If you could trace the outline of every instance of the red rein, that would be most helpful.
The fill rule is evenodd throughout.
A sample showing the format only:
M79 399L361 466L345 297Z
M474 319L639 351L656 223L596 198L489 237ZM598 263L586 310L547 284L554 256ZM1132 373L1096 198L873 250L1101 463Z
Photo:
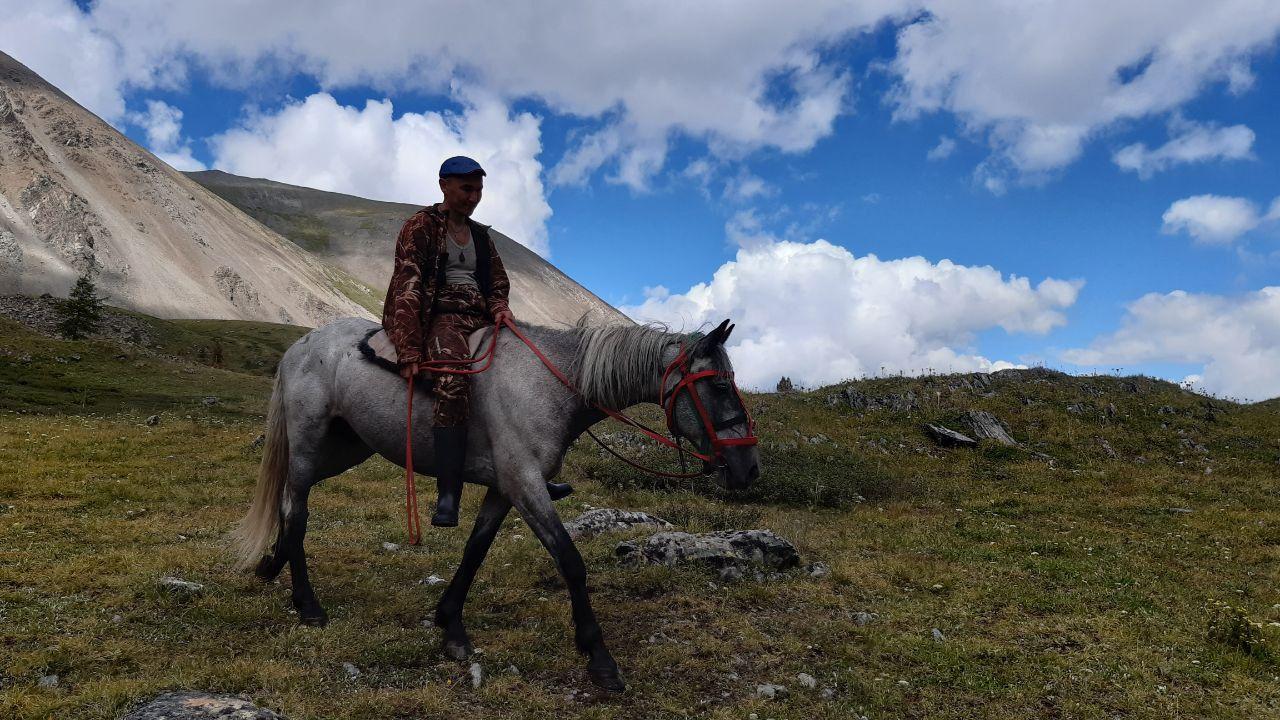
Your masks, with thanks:
M662 400L668 428L674 434L674 409L676 400L681 390L688 391L712 444L713 454L708 455L684 449L677 443L616 410L595 405L598 410L630 427L635 428L657 442L710 463L723 457L723 447L757 445L758 439L754 433L754 422L733 379L733 373L711 370L689 373L689 360L684 347L663 373L661 387L664 393L668 377L677 367L685 374L672 390L667 400ZM746 437L738 438L720 438L710 417L692 383L698 380L717 376L728 378L742 406L747 425ZM425 370L436 373L468 375L482 373L490 367L495 356L499 331L505 325L530 349L553 375L575 394L582 395L570 379L551 362L518 328L511 319L495 325L488 351L475 358L461 361L430 361L418 363L414 372ZM410 545L420 545L421 534L412 459L412 420L413 374L408 380L408 407L406 425L406 508ZM608 452L632 466L655 475L676 478L688 478L706 474L702 472L686 473L670 473L645 467L621 455L607 446L588 430L588 434ZM472 365L484 362L479 368L459 368L458 365Z

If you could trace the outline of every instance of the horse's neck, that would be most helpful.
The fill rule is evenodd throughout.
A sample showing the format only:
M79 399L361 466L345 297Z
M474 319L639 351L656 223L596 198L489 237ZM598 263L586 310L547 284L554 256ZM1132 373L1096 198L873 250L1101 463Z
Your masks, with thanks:
M622 410L636 405L648 403L661 404L661 376L666 364L674 358L678 351L678 339L673 337L671 344L664 349L659 357L653 358L651 370L634 377L624 378L620 376L615 379L615 398L609 409ZM566 369L578 361L575 357L576 347L567 335L553 338L548 338L552 351L547 355L558 367ZM584 408L594 408L594 403L582 401ZM578 399L582 400L581 392Z

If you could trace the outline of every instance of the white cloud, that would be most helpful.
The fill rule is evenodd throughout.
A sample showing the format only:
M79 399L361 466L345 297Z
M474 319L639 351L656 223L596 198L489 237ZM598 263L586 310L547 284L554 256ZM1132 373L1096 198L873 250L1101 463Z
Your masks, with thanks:
M657 320L688 329L730 318L738 325L730 341L730 352L742 385L769 389L782 374L810 386L884 371L895 372L991 370L1011 365L993 361L971 351L977 332L999 326L1008 332L1044 333L1065 322L1064 309L1074 304L1082 282L1046 279L1033 287L1025 277L1004 277L994 268L957 265L946 259L935 263L919 257L883 261L872 254L860 257L824 240L800 242L775 239L763 231L754 213L735 216L740 247L735 259L722 265L710 280L675 295L663 287L647 289L645 302L621 309L636 320ZM736 233L731 220L729 235Z
M123 88L180 88L194 70L218 84L243 88L274 88L297 71L316 78L323 90L368 85L389 96L400 90L485 93L508 105L518 99L536 99L555 113L583 119L585 130L548 176L553 184L580 184L602 170L610 181L644 189L666 164L669 145L679 137L705 141L712 154L732 160L762 148L804 153L833 132L835 118L852 110L854 78L863 70L842 65L840 44L889 22L910 22L898 34L897 55L886 67L897 82L891 100L902 119L930 112L954 112L969 137L987 139L993 155L975 174L980 183L999 191L1013 181L1036 181L1077 159L1087 141L1118 121L1176 110L1215 82L1241 94L1254 84L1250 62L1280 30L1280 4L1272 0L1166 0L1156 13L1145 0L1042 0L1035 2L928 0L818 0L802 3L744 0L733 5L640 1L601 3L585 0L504 6L500 13L483 4L426 4L413 0L392 0L362 5L334 0L261 3L250 0L96 0L84 14L69 0L0 0L0 45L108 120L123 116Z
M318 93L273 113L252 115L239 127L210 139L215 166L230 172L371 198L425 205L439 200L438 171L441 159L463 153L476 159L486 169L485 196L475 217L540 253L548 252L546 224L552 212L546 201L538 156L541 149L539 119L527 113L511 114L503 102L489 97L463 97L465 113L406 113L394 118L391 100L368 101L363 108L340 105L330 94Z
M1091 137L1115 121L1168 112L1197 96L1209 83L1224 82L1232 92L1245 92L1251 83L1250 59L1273 43L1280 28L1280 4L1270 0L1225 0L1208 4L1197 0L1167 0L1155 13L1147 0L1042 0L1038 2L967 2L927 1L927 14L899 32L897 57L888 66L899 82L892 97L898 118L912 118L924 113L946 111L956 114L971 134L986 134L996 161L983 164L978 181L998 191L1010 180L1033 181L1076 160Z
M1135 172L1143 179L1148 179L1155 173L1167 169L1175 164L1250 158L1255 135L1251 129L1244 125L1224 127L1215 124L1190 122L1177 117L1170 123L1170 141L1152 151L1143 143L1130 144L1114 153L1113 160L1121 169Z
M952 137L943 136L939 140L938 144L927 152L926 156L929 161L939 161L950 157L958 145Z
M739 171L738 175L731 177L726 183L724 191L725 199L735 202L747 202L757 198L771 196L777 193L777 188L760 177L748 171L744 168Z
M1271 286L1237 297L1176 291L1165 294L1150 293L1129 304L1120 329L1113 333L1095 339L1088 348L1070 350L1063 355L1065 361L1080 365L1107 365L1150 362L1166 362L1203 364L1203 371L1189 376L1187 380L1211 393L1253 400L1260 400L1280 395L1280 287Z
M180 171L194 171L207 169L204 165L194 158L189 139L185 138L182 133L183 111L162 101L148 100L146 112L132 112L127 115L128 121L144 130L150 150L166 163Z
M1280 197L1273 202L1271 210L1266 215L1262 215L1255 204L1248 199L1206 194L1186 198L1173 202L1163 215L1163 233L1174 234L1182 230L1188 233L1198 242L1208 244L1229 244L1245 233L1257 227L1263 222L1280 218Z
M125 104L120 88L125 79L120 67L119 50L111 38L95 30L91 22L71 0L0 0L0 50L21 62L91 111L109 121L119 120L125 113Z
M485 4L428 5L414 0L389 0L360 6L341 1L256 3L244 0L173 3L159 0L99 0L92 9L93 22L122 45L124 66L135 76L169 65L202 65L222 83L250 86L275 73L299 71L315 75L324 89L369 83L388 93L404 88L441 92L455 81L504 99L538 98L556 112L600 120L614 138L582 137L592 158L571 152L565 170L553 173L553 182L570 182L587 169L617 161L612 180L641 187L664 165L668 138L673 132L710 140L722 148L773 147L788 152L804 151L831 132L835 117L848 109L851 80L846 70L822 58L822 50L905 9L903 0L848 3L838 0L783 5L769 0L745 0L731 7L679 2L598 3L586 0L504 6L500 12ZM771 92L780 84L788 93Z

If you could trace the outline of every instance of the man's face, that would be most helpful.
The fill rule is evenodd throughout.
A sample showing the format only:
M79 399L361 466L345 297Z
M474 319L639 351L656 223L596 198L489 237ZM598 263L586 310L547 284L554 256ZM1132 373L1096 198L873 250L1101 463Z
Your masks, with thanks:
M443 195L443 202L447 208L466 217L470 217L481 199L483 187L483 176L477 173L466 175L457 175L441 178L439 182Z

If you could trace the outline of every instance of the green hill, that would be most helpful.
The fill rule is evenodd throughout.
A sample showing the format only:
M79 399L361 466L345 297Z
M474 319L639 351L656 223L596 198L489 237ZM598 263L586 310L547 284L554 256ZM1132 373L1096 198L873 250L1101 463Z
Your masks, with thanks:
M189 688L244 693L292 718L503 717L1003 717L1249 718L1274 716L1280 706L1276 652L1238 641L1248 632L1278 642L1270 624L1280 622L1280 415L1274 402L1244 405L1208 398L1147 377L1074 377L1042 369L966 375L868 379L802 392L747 395L761 432L763 478L745 494L727 494L700 482L654 480L615 462L585 439L571 451L562 476L579 489L558 507L569 518L589 505L647 510L691 532L764 526L795 542L805 561L829 565L825 578L799 571L774 580L725 583L709 570L619 566L613 547L639 531L583 541L595 608L631 687L620 699L592 697L571 640L567 597L547 554L521 523L509 519L473 589L466 616L488 680L473 690L467 666L444 659L428 619L441 587L421 583L428 575L450 576L467 532L429 530L420 548L382 549L383 542L403 543L403 472L379 457L322 484L313 494L308 552L318 593L334 619L324 630L298 628L289 611L287 580L266 587L230 570L224 535L248 503L260 451L256 446L275 360L304 329L263 323L170 321L131 315L111 337L69 343L0 317L0 717L110 718L163 689ZM933 441L926 423L972 435L973 412L992 413L1017 443L951 447ZM165 574L201 582L205 593L185 600L158 592L154 581ZM1237 640L1209 637L1212 601L1229 601ZM611 426L601 430L629 455L658 463L670 460ZM763 700L755 687L768 683L788 686L785 697ZM463 524L476 512L481 492L466 491Z

